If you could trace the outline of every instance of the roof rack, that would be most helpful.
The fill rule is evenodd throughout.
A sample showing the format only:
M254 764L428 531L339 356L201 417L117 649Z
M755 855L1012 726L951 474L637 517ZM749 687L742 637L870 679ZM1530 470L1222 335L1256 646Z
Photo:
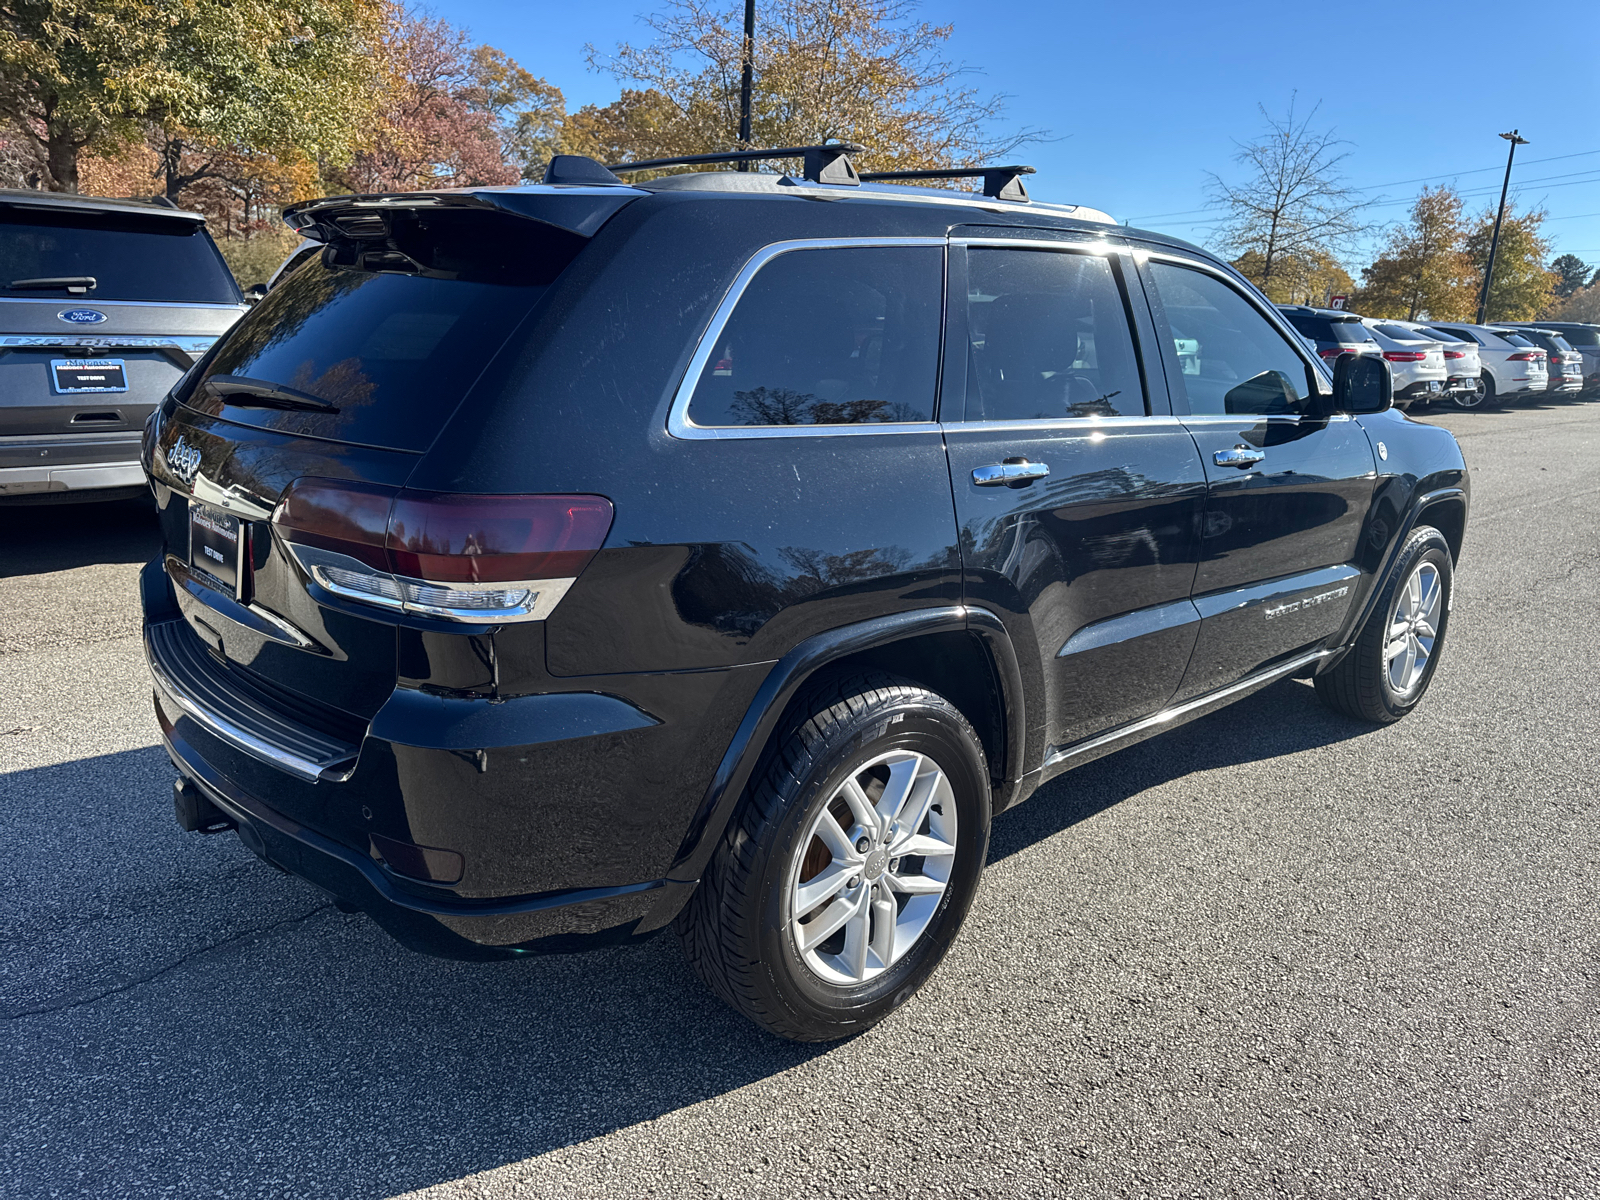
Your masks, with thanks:
M1025 165L984 167L914 170L862 173L859 178L864 182L974 178L981 177L983 181L982 195L991 198L1028 202L1030 198L1020 176L1035 174L1036 168Z
M679 166L750 162L772 159L788 159L799 158L803 160L803 178L814 183L857 185L863 177L859 176L847 155L861 152L863 147L852 143L838 142L829 144L714 153L663 158L611 165L608 170L614 173L620 173Z

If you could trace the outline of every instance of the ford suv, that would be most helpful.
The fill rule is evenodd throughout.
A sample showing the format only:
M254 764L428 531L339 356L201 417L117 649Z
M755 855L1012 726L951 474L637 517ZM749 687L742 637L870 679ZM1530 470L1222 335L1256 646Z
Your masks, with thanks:
M185 829L225 831L420 951L484 960L633 940L673 925L699 975L728 1003L779 1036L822 1041L864 1029L913 995L956 937L984 870L991 820L1056 775L1287 678L1308 678L1338 712L1389 723L1417 706L1439 664L1468 504L1468 473L1451 434L1392 411L1388 366L1376 355L1321 361L1266 299L1222 261L1184 242L1118 226L1096 210L1030 202L1017 169L990 170L972 195L859 175L838 147L811 147L799 175L702 171L631 184L589 159L557 158L540 186L327 198L290 207L285 220L324 249L277 284L165 399L144 443L166 547L141 575L145 641L161 735L179 773L174 806Z
M244 311L241 293L207 232L202 215L154 203L24 191L0 191L0 504L111 499L147 494L138 452L141 427L169 389Z

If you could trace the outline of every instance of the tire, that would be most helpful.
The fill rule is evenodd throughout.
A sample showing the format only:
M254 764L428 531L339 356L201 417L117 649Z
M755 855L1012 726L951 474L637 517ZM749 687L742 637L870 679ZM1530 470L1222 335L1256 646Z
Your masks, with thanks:
M1494 395L1494 386L1492 378L1487 371L1480 373L1477 391L1470 393L1452 393L1452 404L1459 410L1472 410L1491 406Z
M1431 683L1445 644L1453 590L1453 563L1448 542L1436 528L1419 525L1406 540L1380 600L1347 654L1333 668L1314 677L1315 690L1326 705L1351 717L1385 725L1403 718L1417 706ZM1390 632L1409 620L1408 611L1423 619L1417 624L1408 624L1406 634L1391 641ZM1410 667L1423 650L1427 653L1419 668ZM1390 646L1404 642L1400 654L1391 654ZM1419 629L1432 628L1431 642Z
M989 775L981 742L962 714L941 695L892 676L875 673L836 678L806 693L776 731L693 896L674 924L690 964L715 994L758 1025L779 1037L802 1042L829 1041L864 1031L909 999L940 963L969 910L987 856L990 809ZM916 826L887 834L855 820L862 804L891 805L902 793ZM815 937L847 911L858 915L822 939ZM929 850L925 857L905 852L908 837ZM848 783L863 780L863 795L852 799ZM930 763L948 786L942 788L927 770Z

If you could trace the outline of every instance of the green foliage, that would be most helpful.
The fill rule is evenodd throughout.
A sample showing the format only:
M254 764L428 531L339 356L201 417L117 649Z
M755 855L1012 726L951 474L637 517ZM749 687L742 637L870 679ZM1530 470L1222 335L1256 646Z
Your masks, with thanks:
M76 191L78 154L89 146L110 149L138 138L150 122L163 129L169 142L182 138L318 157L347 155L351 137L372 103L372 56L366 52L385 13L380 0L11 0L0 8L0 118L41 149L50 190Z
M1540 231L1545 214L1542 210L1518 213L1513 204L1508 206L1501 228L1492 283L1485 315L1485 321L1530 320L1536 318L1549 304L1554 293L1555 276L1542 265L1550 247ZM1481 213L1467 236L1466 249L1481 276L1488 259L1495 219L1495 210L1490 208Z
M1551 270L1557 278L1554 288L1555 295L1563 299L1570 296L1591 280L1594 270L1591 266L1572 254L1565 254L1556 258L1551 264Z
M473 53L472 71L477 92L472 98L474 108L492 115L499 128L504 156L520 169L522 179L537 182L550 158L563 151L563 128L567 118L565 99L560 89L521 67L505 53L493 47L479 45Z

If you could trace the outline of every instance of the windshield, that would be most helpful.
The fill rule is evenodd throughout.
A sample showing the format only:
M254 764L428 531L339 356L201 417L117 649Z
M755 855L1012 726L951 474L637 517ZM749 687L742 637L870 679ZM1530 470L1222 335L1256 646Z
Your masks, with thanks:
M49 212L0 206L0 296L48 299L238 304L241 296L221 256L200 223L157 216L98 212Z
M1393 339L1405 341L1430 340L1419 331L1398 325L1385 323L1374 326L1378 331Z

